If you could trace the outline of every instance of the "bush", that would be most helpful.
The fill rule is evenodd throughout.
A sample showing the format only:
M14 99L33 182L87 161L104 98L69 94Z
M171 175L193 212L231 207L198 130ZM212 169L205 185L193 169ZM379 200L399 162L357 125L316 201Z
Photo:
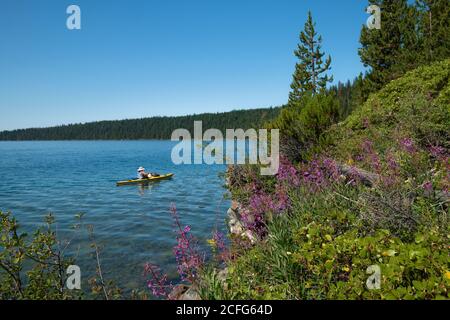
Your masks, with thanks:
M280 149L283 154L293 161L297 161L302 159L302 155L318 141L323 132L329 128L332 124L338 122L340 106L338 99L333 95L320 94L312 96L307 95L297 104L289 105L283 109L278 117L273 122L269 124L269 128L280 129L282 139Z
M34 234L32 239L28 240L27 234L23 233L19 233L17 221L8 213L0 212L0 300L22 299L43 300L54 300L73 299L79 297L79 292L67 290L65 286L66 278L66 270L72 261L64 257L62 251L58 248L58 244L55 233L52 229L53 218L50 214L46 219L46 228L38 229Z
M90 246L93 250L92 254L96 261L96 273L88 282L90 286L91 292L84 290L71 290L67 288L66 283L68 277L67 272L68 267L74 264L74 260L66 257L64 253L70 245L73 239L65 241L58 240L54 228L54 217L50 214L45 219L45 227L38 228L30 238L26 233L20 233L18 223L11 213L0 212L0 300L69 300L86 298L93 299L124 299L122 292L113 281L104 279L100 262L100 249L94 238L93 226L87 225L90 241ZM129 295L133 299L146 299L145 294L139 290L135 290ZM77 223L72 227L81 232L83 214L76 214Z
M333 147L328 154L341 159L349 159L360 154L360 147L367 140L372 141L375 151L382 156L400 140L406 138L412 139L420 150L426 150L430 146L440 146L448 150L450 138L448 127L450 120L450 69L450 59L427 66L421 67L390 83L378 93L371 95L366 103L351 114L343 123L333 126L325 135L329 138L327 148Z
M308 293L308 298L315 299L450 299L450 285L448 251L446 238L441 236L440 230L433 229L417 233L414 242L405 243L384 230L378 230L374 236L360 237L355 229L340 235L336 236L332 227L322 224L311 223L297 231L294 238L298 248L292 255L292 262L302 267L305 272L302 281ZM369 290L366 284L368 277L366 270L374 264L381 268L381 288L377 290Z

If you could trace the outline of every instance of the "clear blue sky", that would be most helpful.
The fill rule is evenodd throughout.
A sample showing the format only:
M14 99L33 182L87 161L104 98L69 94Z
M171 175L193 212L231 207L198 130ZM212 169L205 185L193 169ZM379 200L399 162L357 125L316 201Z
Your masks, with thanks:
M323 49L333 57L332 72L336 80L352 79L364 69L357 54L360 29L367 19L365 0L166 0L1 0L0 5L0 130L102 120L145 117L159 115L176 115L281 105L287 101L292 72L296 61L293 52L298 42L298 35L304 24L308 10L311 9L319 32L324 37ZM80 5L82 12L82 30L71 31L66 28L66 8L71 4Z

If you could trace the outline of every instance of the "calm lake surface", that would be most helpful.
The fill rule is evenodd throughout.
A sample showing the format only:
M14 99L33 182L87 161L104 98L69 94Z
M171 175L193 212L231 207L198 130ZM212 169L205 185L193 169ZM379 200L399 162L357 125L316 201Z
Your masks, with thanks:
M87 231L73 231L72 226L76 223L75 214L84 212L83 223L93 225L96 241L102 246L101 261L106 278L114 280L125 289L144 288L145 284L142 274L144 263L149 262L159 265L175 278L176 267L172 249L175 244L172 221L169 210L172 203L176 205L183 224L191 226L202 247L207 250L206 240L210 238L214 228L224 229L224 221L227 209L230 205L229 200L225 200L224 178L219 175L227 169L221 165L174 165L171 160L171 151L175 143L168 141L72 141L66 142L0 142L0 210L12 212L26 232L32 232L37 226L42 226L45 215L51 212L55 215L58 238L68 240L74 238L68 253L76 257L77 264L81 267L83 286L87 289L87 280L95 271L95 260L92 255ZM137 185L116 187L116 181L135 177L138 166L144 166L149 172L176 173L173 179L142 186Z

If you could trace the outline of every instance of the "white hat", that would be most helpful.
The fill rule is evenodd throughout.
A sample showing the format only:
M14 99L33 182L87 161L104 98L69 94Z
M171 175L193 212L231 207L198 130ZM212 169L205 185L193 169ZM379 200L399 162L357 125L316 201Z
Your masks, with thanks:
M140 171L144 171L146 170L142 167L139 167L137 171L140 172Z

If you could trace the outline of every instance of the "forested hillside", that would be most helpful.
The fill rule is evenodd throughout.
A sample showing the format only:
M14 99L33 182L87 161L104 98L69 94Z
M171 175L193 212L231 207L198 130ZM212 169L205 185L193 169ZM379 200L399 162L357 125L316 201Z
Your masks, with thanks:
M225 133L225 129L238 128L244 129L261 127L262 123L274 119L278 114L281 108L267 108L265 109L239 110L223 113L207 113L203 114L172 117L155 117L139 119L134 119L114 121L104 121L81 124L74 124L45 128L35 128L0 132L0 140L110 140L155 139L170 139L172 133L175 129L182 128L187 129L193 132L194 121L203 121L203 130L214 128L221 130Z

